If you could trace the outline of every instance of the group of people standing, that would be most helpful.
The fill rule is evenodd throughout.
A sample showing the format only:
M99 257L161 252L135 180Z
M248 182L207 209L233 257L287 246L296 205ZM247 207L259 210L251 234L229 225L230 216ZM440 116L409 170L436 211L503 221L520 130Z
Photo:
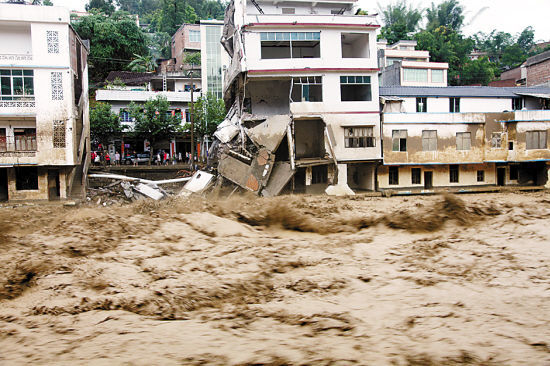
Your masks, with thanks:
M91 158L94 165L99 165L103 164L108 165L120 165L121 161L121 156L119 152L115 152L115 154L111 155L108 151L102 152L104 151L97 151L99 152L92 151L91 154Z

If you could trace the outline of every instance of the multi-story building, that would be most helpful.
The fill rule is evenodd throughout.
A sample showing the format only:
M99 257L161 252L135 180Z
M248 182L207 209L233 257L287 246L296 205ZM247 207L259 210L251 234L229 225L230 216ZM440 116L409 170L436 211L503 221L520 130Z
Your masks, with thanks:
M162 70L158 73L141 73L121 71L115 71L110 73L107 78L107 84L105 88L96 90L95 101L109 103L113 112L119 115L122 123L128 131L132 131L133 123L128 108L131 102L138 103L143 103L160 95L165 96L170 104L170 111L173 115L181 116L182 124L190 121L191 88L193 84L195 88L193 95L194 100L201 96L201 85L200 72L196 70L176 71ZM113 154L117 151L124 155L133 151L140 152L148 149L148 142L129 138L114 137L108 147L109 152ZM167 150L172 154L179 152L184 153L190 151L190 142L184 135L176 136L171 140L161 141L154 148Z
M550 158L549 140L550 120L550 88L538 88L516 87L511 88L473 87L452 87L440 88L418 87L384 87L379 90L383 106L382 120L383 130L383 165L378 168L378 189L383 190L431 191L438 188L468 189L474 187L514 185L543 185L547 183Z
M183 23L172 37L171 44L171 54L173 61L174 59L175 70L182 70L185 64L185 56L188 54L200 52L201 48L201 32L199 24L193 24Z
M224 22L216 20L200 20L201 55L201 65L202 87L203 94L211 93L221 99L223 98L224 72L229 63L229 58L227 54L224 50L220 42L222 34Z
M85 177L89 161L90 144L89 135L87 58L89 50L70 25L69 11L59 7L43 7L0 3L0 200L42 200L75 197L82 197L85 191Z
M276 164L288 164L291 178L290 187L296 191L311 192L320 191L332 183L367 190L375 190L375 167L381 158L376 31L379 27L374 16L354 15L353 8L356 0L325 0L320 2L312 0L285 1L273 0L234 0L227 9L223 37L225 47L231 57L231 63L225 76L225 97L227 106L231 106L241 124L249 128L265 120L263 128L290 132L273 144L268 144L266 159L258 159L262 162L274 155ZM244 179L243 185L254 191L261 189L261 184ZM254 170L257 162L241 165L242 171ZM231 173L222 166L231 159L227 158L220 165L222 175ZM271 181L278 178L279 174L272 174ZM266 173L272 164L266 164Z
M430 56L428 51L420 50L416 50L417 42L413 40L402 40L394 44L388 46L385 40L378 41L378 61L380 69L380 86L425 86L442 87L447 86L447 79L448 63L430 62Z

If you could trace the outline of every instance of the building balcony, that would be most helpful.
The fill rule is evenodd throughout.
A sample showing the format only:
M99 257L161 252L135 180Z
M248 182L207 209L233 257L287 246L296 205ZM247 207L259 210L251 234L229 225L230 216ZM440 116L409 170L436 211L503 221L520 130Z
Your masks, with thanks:
M256 14L245 16L245 27L250 28L270 28L277 27L278 29L286 27L291 28L332 28L373 29L380 28L375 16L363 15L334 15L328 14L324 15L314 14Z
M28 97L10 97L13 99L9 100L0 99L0 116L31 116L36 115L36 105L34 97L26 96Z
M139 102L145 102L150 99L154 99L160 95L165 96L169 102L191 102L191 92L164 92L133 90L96 90L96 100L106 102L116 101ZM201 92L194 92L193 98L195 100L201 96Z
M8 137L0 135L0 155L5 156L5 155L16 156L28 156L30 152L30 156L34 156L34 154L37 150L37 145L36 136L8 136Z

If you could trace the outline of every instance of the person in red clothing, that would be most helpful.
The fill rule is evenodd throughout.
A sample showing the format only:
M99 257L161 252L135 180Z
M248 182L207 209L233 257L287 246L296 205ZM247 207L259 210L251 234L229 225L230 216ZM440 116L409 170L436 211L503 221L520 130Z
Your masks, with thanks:
M107 152L105 156L105 159L106 165L110 165L110 156L108 152Z

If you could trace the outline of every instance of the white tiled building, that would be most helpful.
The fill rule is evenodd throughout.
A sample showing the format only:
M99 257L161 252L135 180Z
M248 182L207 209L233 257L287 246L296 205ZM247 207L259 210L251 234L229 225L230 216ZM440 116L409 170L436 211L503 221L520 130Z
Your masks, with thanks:
M69 13L65 8L9 4L0 4L0 200L41 200L83 196L89 156L88 76L87 62L88 48L70 25Z

